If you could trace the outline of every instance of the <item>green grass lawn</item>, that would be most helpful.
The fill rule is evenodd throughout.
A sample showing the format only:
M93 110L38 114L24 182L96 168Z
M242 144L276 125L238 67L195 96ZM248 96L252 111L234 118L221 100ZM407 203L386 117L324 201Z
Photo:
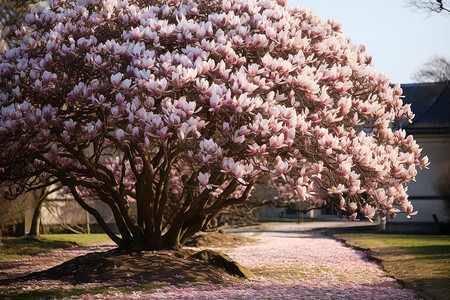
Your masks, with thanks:
M425 299L450 299L450 235L411 235L391 234L369 233L335 233L331 234L336 238L344 241L351 246L363 249L367 249L370 255L379 261L388 274L401 282L408 288L415 290L419 296Z
M110 241L109 237L105 234L44 234L39 239L35 238L16 237L2 238L0 245L0 261L8 261L20 259L30 255L34 255L45 252L49 252L60 248L64 248L76 245L86 245L109 241Z

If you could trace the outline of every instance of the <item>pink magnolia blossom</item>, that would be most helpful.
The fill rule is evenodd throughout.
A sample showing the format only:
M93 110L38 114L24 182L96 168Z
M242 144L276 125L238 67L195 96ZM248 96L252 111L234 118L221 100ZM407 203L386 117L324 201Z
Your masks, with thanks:
M212 189L212 187L209 183L210 174L208 173L203 173L199 172L198 179L201 185L209 189Z
M362 211L361 211L364 215L364 216L370 220L373 218L376 212L376 208L368 204L367 203Z
M122 129L118 129L115 134L117 139L119 143L123 143L125 139L125 134L123 130Z
M372 59L363 46L356 45L342 35L340 23L332 20L324 22L309 9L289 6L286 1L250 1L224 0L205 5L204 1L154 1L146 8L138 1L85 0L72 2L51 1L49 9L38 8L26 17L27 28L18 30L9 50L0 55L0 169L0 183L24 184L23 191L54 181L62 181L84 208L83 198L91 194L102 199L124 225L120 236L109 233L118 244L140 235L153 234L175 248L176 231L192 234L185 226L210 219L222 206L247 200L259 176L268 175L286 201L305 201L315 208L331 202L334 196L340 197L340 207L348 214L359 210L368 217L415 213L408 200L406 184L417 177L417 167L426 168L430 162L412 136L389 126L403 118L409 120L413 117L410 107L402 102L400 85L391 87L387 75L375 73L370 66ZM128 210L133 200L141 207L152 206L151 213L134 215ZM81 185L90 192L81 193ZM194 210L204 206L205 212Z

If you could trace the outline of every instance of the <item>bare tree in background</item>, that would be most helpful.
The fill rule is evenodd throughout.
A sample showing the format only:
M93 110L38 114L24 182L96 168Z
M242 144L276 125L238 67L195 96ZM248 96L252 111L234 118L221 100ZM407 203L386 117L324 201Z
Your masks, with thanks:
M443 56L433 56L420 67L417 70L412 76L412 79L418 82L442 82L450 80L450 60Z
M35 197L34 202L36 203L34 207L34 212L33 214L29 236L34 237L38 237L40 234L40 224L41 220L42 208L46 202L46 199L47 201L49 195L61 189L61 186L57 185L53 186L44 188L36 191L35 194L38 197Z
M0 0L0 51L3 51L9 49L8 35L11 30L14 30L20 27L25 17L29 12L31 8L41 1L39 0Z
M0 194L0 232L4 232L15 235L19 234L22 235L24 230L25 211L35 209L42 194L42 190L35 190L23 195L18 197L13 201L9 201L8 199L4 199Z
M13 204L11 201L0 201L0 233L17 233L15 227L19 225L24 219L24 211L28 206L28 199L25 195L17 198Z
M450 14L450 3L449 1L441 0L407 0L408 5L415 8L420 10L424 10L430 13L441 13Z

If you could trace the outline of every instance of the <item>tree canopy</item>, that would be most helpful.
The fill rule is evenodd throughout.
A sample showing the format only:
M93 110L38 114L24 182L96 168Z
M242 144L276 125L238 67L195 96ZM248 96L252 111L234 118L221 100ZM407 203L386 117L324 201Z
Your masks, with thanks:
M347 218L354 219L358 211L370 219L376 214L393 217L398 213L415 214L408 199L406 183L415 178L417 167L428 166L427 157L421 157L419 144L402 130L392 129L396 119L413 117L410 107L402 103L400 86L391 87L387 75L375 73L370 67L372 59L363 46L355 45L341 34L341 24L332 20L325 22L306 8L290 7L285 1L197 0L177 1L101 0L51 1L49 10L35 9L25 19L32 32L18 31L19 40L0 57L0 183L9 186L4 195L12 197L21 192L60 182L83 208L92 214L105 231L121 247L147 249L176 248L201 229L224 207L244 202L249 197L256 181L262 175L270 177L287 201L305 201L314 207L321 207L337 197ZM93 196L110 207L120 233L116 235L98 212L85 200ZM136 202L137 214L132 213L130 202Z

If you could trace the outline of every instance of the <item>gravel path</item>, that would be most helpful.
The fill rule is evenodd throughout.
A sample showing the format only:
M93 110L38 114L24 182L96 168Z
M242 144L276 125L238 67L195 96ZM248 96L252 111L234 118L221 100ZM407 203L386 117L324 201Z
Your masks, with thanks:
M244 266L249 268L258 276L242 284L235 284L225 287L217 285L212 285L204 287L187 287L183 288L167 287L152 295L136 294L136 299L143 297L150 299L322 299L419 299L412 290L404 289L393 279L387 276L376 263L368 260L367 255L363 252L347 247L342 243L319 233L306 230L312 229L310 225L289 225L267 230L262 232L254 231L243 232L239 229L235 231L252 238L259 238L259 243L233 249L218 249L226 253ZM317 224L312 227L319 228L324 224Z
M261 232L242 232L241 234L261 240L257 243L233 249L219 249L226 253L244 266L251 269L257 277L240 284L231 284L224 286L215 284L199 286L191 285L179 287L169 285L150 293L135 291L130 294L124 295L119 290L97 295L77 295L73 299L126 299L303 299L418 299L412 290L403 289L394 279L387 276L376 263L369 261L363 252L346 247L340 242L316 232L305 231L297 225L289 225ZM28 283L32 285L17 287L22 289L39 288L39 283ZM44 283L48 286L61 287L61 283L54 281ZM76 288L86 288L94 285L86 284Z

